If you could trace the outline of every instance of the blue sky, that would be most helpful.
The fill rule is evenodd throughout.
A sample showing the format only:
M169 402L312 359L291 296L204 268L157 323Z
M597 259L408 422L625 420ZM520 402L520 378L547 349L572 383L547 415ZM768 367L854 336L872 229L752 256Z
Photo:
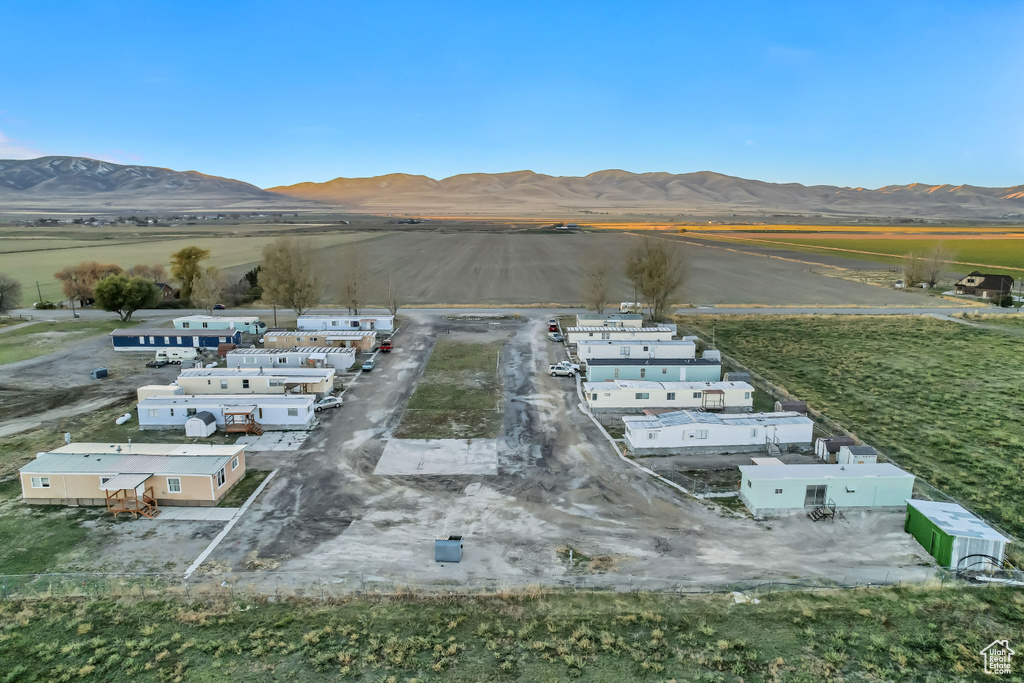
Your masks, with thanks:
M69 154L230 176L262 186L399 172L443 177L459 173L529 170L556 175L581 175L608 168L679 173L706 170L772 181L866 186L915 182L1005 186L1024 182L1024 2L955 3L531 2L115 2L5 3L0 25L7 56L0 71L0 158Z

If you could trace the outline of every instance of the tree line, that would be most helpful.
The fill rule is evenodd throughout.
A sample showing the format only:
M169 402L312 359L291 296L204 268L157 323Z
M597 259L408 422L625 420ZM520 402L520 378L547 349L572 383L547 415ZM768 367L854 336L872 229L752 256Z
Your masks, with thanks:
M632 285L632 302L643 304L649 310L652 320L663 320L689 274L689 262L685 253L677 246L663 240L645 237L640 243L625 252L623 264L626 277ZM580 294L586 308L601 313L610 305L611 289L610 259L604 250L594 249L582 256Z

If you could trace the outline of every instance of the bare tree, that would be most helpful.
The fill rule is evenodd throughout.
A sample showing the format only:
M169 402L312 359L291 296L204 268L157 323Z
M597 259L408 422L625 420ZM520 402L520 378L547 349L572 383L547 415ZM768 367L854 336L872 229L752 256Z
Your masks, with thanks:
M351 247L345 257L343 267L343 275L342 296L343 302L348 308L350 314L359 315L359 309L363 302L363 278L361 262L361 251L355 247Z
M66 267L54 274L55 278L61 281L64 294L69 300L77 300L84 306L94 295L93 291L97 282L109 275L123 273L122 269L115 264L103 264L93 261L85 261L72 266Z
M219 302L225 287L225 283L223 278L214 266L198 271L192 282L191 289L191 302L196 305L206 310L207 314L212 314L215 305Z
M583 303L588 310L593 310L599 313L603 313L608 304L608 259L605 251L598 249L593 249L582 258L581 292Z
M7 314L19 305L21 297L21 286L19 282L4 274L0 274L0 314Z
M672 297L676 294L687 276L688 266L682 254L675 248L671 248L663 241L656 241L645 237L642 243L626 253L626 275L633 283L635 291L639 293L650 309L652 320L662 320Z
M921 258L913 253L909 253L904 257L903 268L904 281L907 288L913 288L919 286L921 283L926 281L925 265Z
M940 243L933 246L924 256L920 261L922 268L922 280L928 284L930 288L936 287L941 279L942 275L948 264L954 257L952 253L944 249L942 244Z
M147 265L145 264L139 264L134 266L128 271L129 275L151 280L155 282L161 282L166 281L166 271L164 266L160 264Z
M280 305L293 309L297 315L301 315L319 302L323 292L323 279L321 263L312 243L308 241L301 241L293 237L283 237L267 244L263 247L259 275L259 282L262 289L262 300L275 306Z
M399 307L399 302L400 296L398 284L395 280L393 273L390 273L388 281L388 308L391 315L396 317Z

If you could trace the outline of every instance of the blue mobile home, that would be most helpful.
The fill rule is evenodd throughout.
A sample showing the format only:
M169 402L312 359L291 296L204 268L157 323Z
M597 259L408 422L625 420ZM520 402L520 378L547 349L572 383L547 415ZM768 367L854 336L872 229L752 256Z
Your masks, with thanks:
M183 330L163 328L159 329L148 329L134 328L132 329L117 329L110 333L114 350L120 351L149 351L157 349L178 348L211 348L216 350L219 344L226 343L241 344L241 330Z
M586 364L588 382L612 381L617 379L628 380L642 380L662 382L717 382L721 380L721 361L713 358L646 358L629 359L625 358L609 359L592 358Z

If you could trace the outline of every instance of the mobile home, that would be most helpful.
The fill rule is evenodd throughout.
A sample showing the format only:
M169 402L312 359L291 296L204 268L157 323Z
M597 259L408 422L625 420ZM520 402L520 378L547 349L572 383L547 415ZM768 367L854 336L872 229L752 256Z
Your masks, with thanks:
M638 414L650 409L693 410L703 410L729 412L752 412L754 387L744 382L666 382L623 380L611 380L599 382L584 382L583 387L584 397L589 408L595 414Z
M74 443L51 451L38 453L35 459L21 468L20 475L23 499L27 504L108 505L110 500L124 500L117 492L128 492L155 499L157 506L214 506L244 476L246 469L244 445L85 443Z
M375 330L385 332L391 332L394 328L394 316L387 314L375 314L349 315L313 314L297 316L297 329L301 331L320 330L342 331L347 330Z
M188 395L237 394L275 394L296 393L316 395L321 397L334 389L335 372L334 368L297 368L280 367L267 369L219 368L199 368L183 370L179 375L175 383Z
M568 345L578 344L583 341L592 340L629 340L668 341L672 339L675 331L673 327L663 326L638 328L630 327L613 327L594 326L590 327L570 327L565 330Z
M589 360L586 364L587 379L591 381L607 381L619 379L628 380L643 380L665 382L717 382L721 380L722 361L710 358L654 358L650 359L638 358L598 359Z
M175 328L185 330L238 330L253 335L260 334L266 330L268 326L255 316L240 316L234 317L224 316L192 315L175 318L173 322Z
M834 504L839 511L845 508L870 508L882 510L900 510L912 493L915 477L892 464L885 463L849 466L836 464L778 465L759 465L741 466L740 498L754 516L783 515Z
M264 348L285 349L296 347L352 347L365 352L372 351L376 345L377 332L373 330L348 330L346 331L278 331L266 333L263 338Z
M791 446L810 448L814 424L810 418L794 413L761 413L727 414L687 411L679 411L655 415L624 417L626 443L635 455L653 455L699 453L735 453L767 450L768 443L783 448Z
M576 327L620 327L641 328L643 325L643 315L631 313L605 314L597 313L584 313L576 315Z
M267 395L261 394L231 395L168 396L153 396L138 402L137 409L140 429L180 429L184 427L188 419L199 412L205 411L213 414L219 428L227 432L257 432L265 430L306 430L311 428L315 419L314 398L309 395Z
M355 365L356 349L336 347L294 347L290 349L236 349L229 352L226 357L226 363L228 368L333 368L337 371L345 371Z
M692 358L696 358L696 344L690 340L653 341L647 340L614 340L588 339L577 343L576 352L581 362L588 362L593 359L607 359Z
M158 349L183 348L208 349L216 350L220 344L241 344L241 330L187 330L163 328L132 328L130 329L116 329L109 334L115 351L139 351L152 352Z
M989 526L958 504L909 499L908 495L905 528L944 568L982 570L1003 568L1005 546L1012 541Z

